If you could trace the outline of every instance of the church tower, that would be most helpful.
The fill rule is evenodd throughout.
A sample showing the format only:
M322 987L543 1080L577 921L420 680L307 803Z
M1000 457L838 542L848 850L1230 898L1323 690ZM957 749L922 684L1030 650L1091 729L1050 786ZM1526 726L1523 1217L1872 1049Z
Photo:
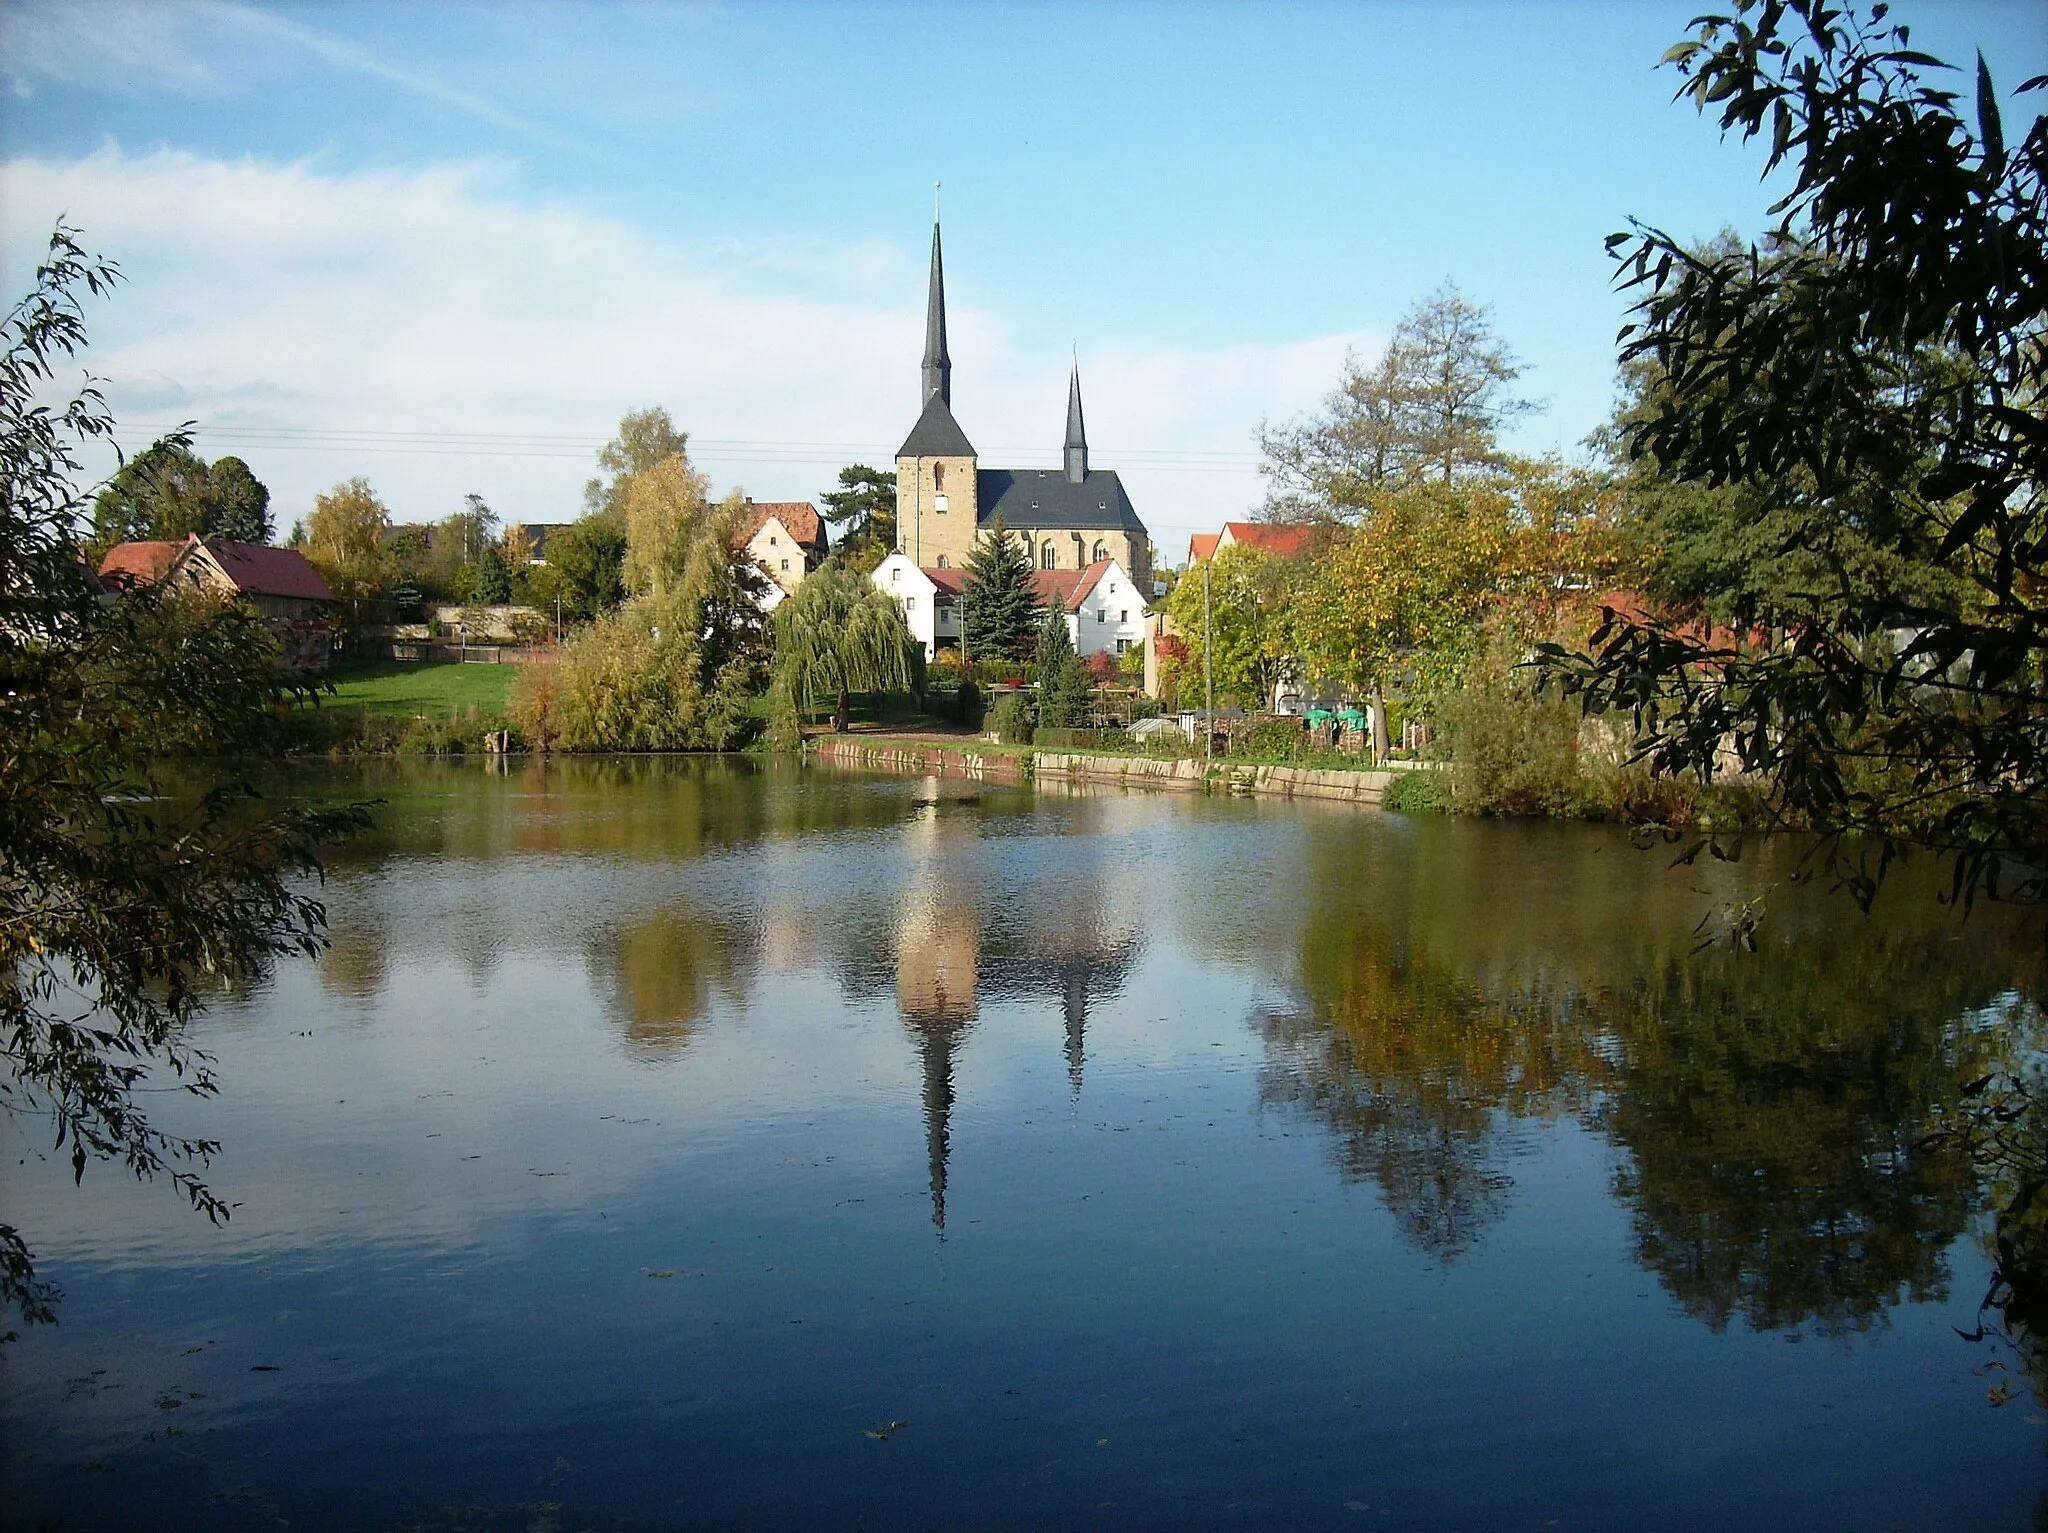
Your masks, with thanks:
M951 365L947 342L940 228L934 221L927 312L927 332L922 366L921 415L896 455L898 547L920 568L965 568L973 549L978 521L977 453L952 414L950 403Z
M1067 480L1076 485L1084 483L1088 475L1088 455L1078 375L1077 359L1071 375L1064 448L1064 469Z

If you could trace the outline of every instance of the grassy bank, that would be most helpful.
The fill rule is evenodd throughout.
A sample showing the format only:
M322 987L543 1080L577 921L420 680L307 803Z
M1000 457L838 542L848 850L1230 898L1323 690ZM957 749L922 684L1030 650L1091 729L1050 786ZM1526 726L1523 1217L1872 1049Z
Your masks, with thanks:
M385 662L353 662L334 669L329 678L335 685L335 694L323 700L323 706L365 709L374 714L410 718L449 718L467 715L471 709L492 717L503 714L521 669L518 665Z
M506 708L521 666L447 663L351 662L329 673L334 690L292 713L285 722L286 749L299 753L460 755L480 750L487 733L507 728Z

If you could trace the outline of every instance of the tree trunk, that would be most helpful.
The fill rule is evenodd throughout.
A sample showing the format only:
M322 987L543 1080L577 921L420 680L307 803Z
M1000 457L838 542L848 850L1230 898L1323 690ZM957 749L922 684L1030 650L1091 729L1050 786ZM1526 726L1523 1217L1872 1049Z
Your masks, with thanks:
M1387 714L1384 695L1375 688L1370 697L1371 719L1371 756L1373 766L1382 765L1387 758L1390 742L1387 724Z
M850 731L850 695L843 685L838 691L834 719L834 732L842 734Z

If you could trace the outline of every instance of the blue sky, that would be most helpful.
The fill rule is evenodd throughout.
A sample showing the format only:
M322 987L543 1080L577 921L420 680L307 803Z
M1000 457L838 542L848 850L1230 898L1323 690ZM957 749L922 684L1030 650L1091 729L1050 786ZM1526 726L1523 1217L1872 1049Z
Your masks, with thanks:
M913 419L932 182L943 179L957 413L989 463L1056 461L1069 347L1078 348L1097 462L1121 469L1164 551L1259 499L1255 429L1314 405L1350 348L1373 350L1408 305L1447 278L1493 309L1545 408L1517 438L1528 451L1571 450L1607 411L1620 309L1601 241L1633 214L1687 236L1763 224L1760 159L1670 100L1677 78L1655 64L1700 3L884 6L21 4L0 5L0 261L11 292L59 211L128 270L128 287L93 314L93 363L134 438L190 417L208 454L239 451L274 488L285 525L335 479L364 473L404 520L444 516L473 488L513 520L571 516L594 449L628 407L665 403L716 480L765 498L811 497L852 457L885 458ZM1981 46L2006 90L2048 67L2048 6L1909 2L1893 7L1929 50L1965 64Z

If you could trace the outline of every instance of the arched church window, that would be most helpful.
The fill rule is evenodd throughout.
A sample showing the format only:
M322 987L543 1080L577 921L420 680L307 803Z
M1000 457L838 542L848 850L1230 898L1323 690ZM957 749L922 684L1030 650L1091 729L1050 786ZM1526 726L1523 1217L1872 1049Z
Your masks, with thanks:
M945 489L945 469L943 464L935 464L934 469L934 487L935 491L943 493Z
M1041 569L1049 571L1056 569L1057 565L1057 554L1055 542L1048 540L1042 545L1041 556Z
M949 568L949 563L948 556L941 554L937 556L936 567L939 569L945 569Z
M1099 540L1093 545L1092 562L1101 562L1109 558L1107 546L1104 541Z

